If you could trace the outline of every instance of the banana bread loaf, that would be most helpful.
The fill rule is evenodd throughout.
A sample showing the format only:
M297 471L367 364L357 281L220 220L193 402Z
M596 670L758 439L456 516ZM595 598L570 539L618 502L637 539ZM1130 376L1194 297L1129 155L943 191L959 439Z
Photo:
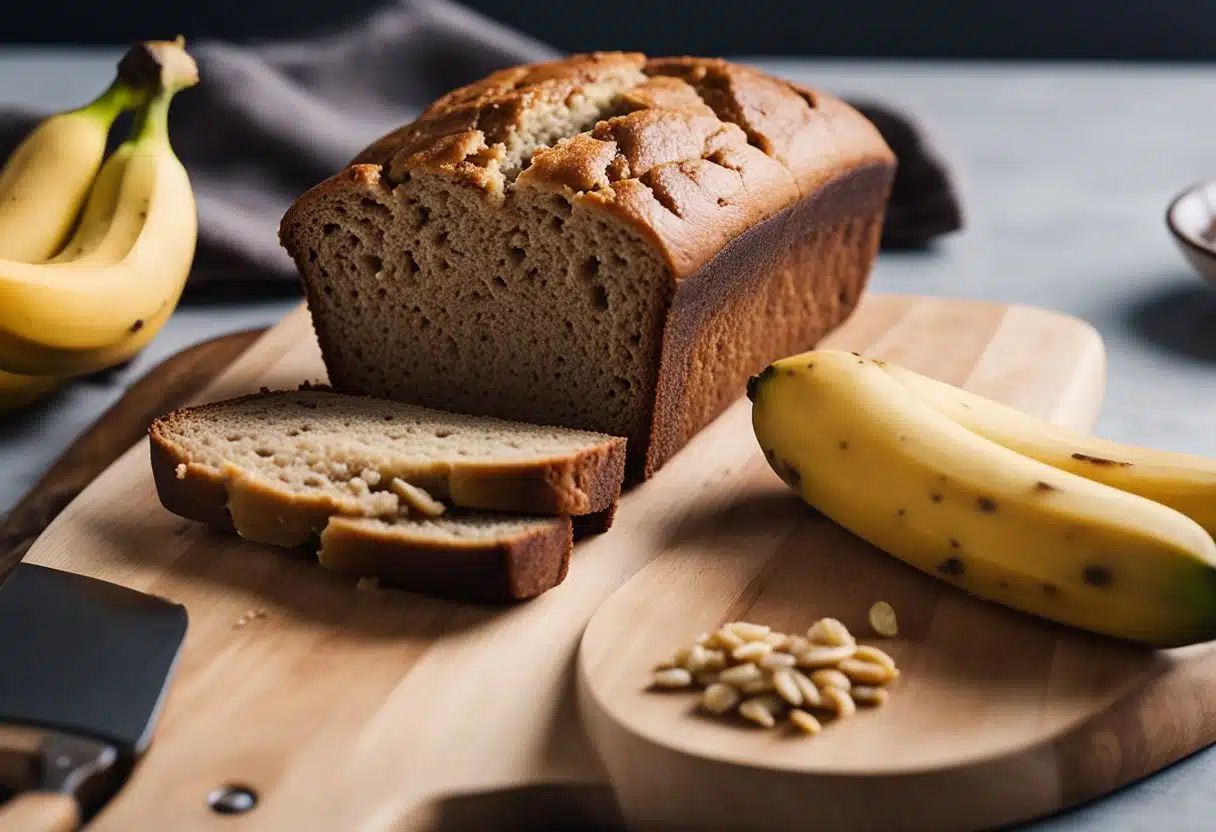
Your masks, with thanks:
M838 98L718 59L648 58L636 53L597 53L497 72L434 102L419 118L370 144L343 170L300 196L281 221L280 238L299 270L331 383L334 387L437 408L583 429L627 437L627 484L648 477L741 394L747 377L781 356L810 348L848 316L863 292L877 248L896 160L872 123Z

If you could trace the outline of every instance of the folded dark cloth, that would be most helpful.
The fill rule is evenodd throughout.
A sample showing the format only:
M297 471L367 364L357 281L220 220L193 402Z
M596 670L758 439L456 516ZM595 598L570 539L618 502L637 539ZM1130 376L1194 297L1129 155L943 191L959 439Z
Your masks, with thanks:
M440 0L398 0L355 24L335 32L303 40L235 45L217 42L187 42L204 82L176 100L170 118L175 147L191 175L198 201L200 237L191 285L238 279L295 279L295 269L277 241L278 220L293 200L307 188L340 169L367 143L412 118L440 94L506 66L560 57L560 52L458 5ZM961 214L947 168L925 145L916 124L889 106L868 102L865 112L885 135L900 161L882 244L886 247L919 246L961 226ZM0 111L0 154L6 154L44 112Z

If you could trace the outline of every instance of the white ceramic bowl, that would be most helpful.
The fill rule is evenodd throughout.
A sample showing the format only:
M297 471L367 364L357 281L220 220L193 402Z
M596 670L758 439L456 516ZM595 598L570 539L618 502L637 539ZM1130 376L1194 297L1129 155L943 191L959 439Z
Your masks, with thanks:
M1216 282L1216 181L1207 181L1190 186L1171 201L1166 213L1166 223L1186 259L1199 273L1212 282Z

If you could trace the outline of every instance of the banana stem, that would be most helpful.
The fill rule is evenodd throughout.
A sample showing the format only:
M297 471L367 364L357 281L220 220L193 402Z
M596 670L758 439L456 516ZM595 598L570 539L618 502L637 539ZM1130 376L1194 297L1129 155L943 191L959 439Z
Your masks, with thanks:
M174 41L147 41L133 45L118 64L118 78L135 88L147 90L150 94L173 93L197 84L199 79L197 65L194 60L185 50L184 37L178 36Z
M128 142L169 141L168 113L172 98L178 92L198 83L197 65L184 49L184 41L180 36L175 42L146 42L133 47L120 65L120 76L125 75L129 78L141 77L147 82L155 74L155 81L137 110Z
M113 122L121 112L137 107L146 99L146 93L142 90L129 84L125 79L116 78L106 90L91 102L79 108L79 112L90 114L104 123L109 124Z
M164 93L170 94L198 83L197 65L184 48L184 38L180 37L173 41L147 41L135 44L126 52L118 64L116 77L107 89L91 102L79 108L80 112L91 114L106 123L112 123L121 112L139 107L151 98Z

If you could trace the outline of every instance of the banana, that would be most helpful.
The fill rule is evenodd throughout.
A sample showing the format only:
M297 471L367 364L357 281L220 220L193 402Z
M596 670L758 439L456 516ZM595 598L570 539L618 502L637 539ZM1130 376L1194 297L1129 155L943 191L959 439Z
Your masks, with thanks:
M0 169L0 258L39 264L57 254L76 222L82 205L103 163L109 133L118 114L137 105L144 97L137 80L129 77L121 70L108 88L85 106L52 115L38 124L16 147ZM0 372L0 412L8 412L29 405L61 386L64 380L52 377L26 376Z
M145 61L152 60L158 73L159 89L140 106L130 137L102 166L78 227L59 258L36 264L0 259L0 371L37 375L78 375L106 368L131 357L153 338L175 308L192 264L197 235L196 206L188 174L174 153L169 139L167 118L171 100L177 92L198 82L197 68L179 41L143 44Z
M27 263L41 263L56 254L73 228L81 207L103 161L109 132L117 115L139 103L142 93L120 74L107 90L87 105L51 116L39 123L9 156L0 172L0 257Z
M1123 444L1089 435L1060 426L989 399L886 362L884 370L921 399L947 417L974 432L1005 447L1054 467L1164 504L1186 515L1201 525L1209 534L1216 535L1216 460L1200 456Z
M777 361L748 382L754 432L772 468L804 501L861 538L919 570L987 600L1070 626L1157 647L1174 647L1216 639L1216 544L1204 529L1182 513L1156 502L1058 469L1004 447L965 428L927 404L885 371L882 362L836 350L816 350Z

